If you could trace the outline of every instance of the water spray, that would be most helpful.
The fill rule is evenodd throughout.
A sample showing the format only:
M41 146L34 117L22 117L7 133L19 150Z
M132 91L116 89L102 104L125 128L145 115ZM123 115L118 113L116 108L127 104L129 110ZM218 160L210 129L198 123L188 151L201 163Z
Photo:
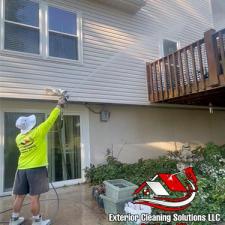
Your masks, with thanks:
M48 88L45 90L47 95L52 96L56 96L60 98L62 98L67 102L69 98L68 92L66 90L58 89L54 89Z

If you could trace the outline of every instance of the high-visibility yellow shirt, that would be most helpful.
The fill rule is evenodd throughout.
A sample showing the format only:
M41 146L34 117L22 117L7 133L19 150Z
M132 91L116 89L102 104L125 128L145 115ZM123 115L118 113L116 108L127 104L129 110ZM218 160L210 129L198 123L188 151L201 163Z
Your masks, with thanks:
M53 110L47 119L37 127L25 134L21 134L21 132L16 138L16 143L20 153L18 164L18 168L19 170L35 168L46 166L48 165L47 147L47 143L46 136L48 132L54 124L60 113L60 108L57 107L53 109Z

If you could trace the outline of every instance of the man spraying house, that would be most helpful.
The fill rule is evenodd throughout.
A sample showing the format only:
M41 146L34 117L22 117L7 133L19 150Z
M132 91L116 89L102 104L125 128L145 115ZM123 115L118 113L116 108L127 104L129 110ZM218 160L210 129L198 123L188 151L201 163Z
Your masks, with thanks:
M39 126L35 127L36 123L36 119L35 114L27 117L19 117L16 122L16 127L20 129L20 133L16 138L16 143L20 153L18 164L18 168L16 173L13 190L13 194L15 195L15 198L13 206L13 212L10 220L9 225L18 225L24 222L24 217L20 217L20 213L23 203L25 197L28 193L30 195L31 207L31 212L33 216L33 221L32 225L49 225L51 220L43 220L40 214L40 203L39 198L42 193L48 192L49 188L48 176L47 165L48 167L47 150L47 144L46 137L48 132L55 122L56 121L65 102L65 98L60 98L56 107L52 111L48 118L42 123Z

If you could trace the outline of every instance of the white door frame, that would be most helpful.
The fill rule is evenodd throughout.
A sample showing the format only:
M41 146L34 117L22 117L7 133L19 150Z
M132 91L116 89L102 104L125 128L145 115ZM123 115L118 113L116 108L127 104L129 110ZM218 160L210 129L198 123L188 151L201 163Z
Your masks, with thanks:
M63 113L66 117L66 115L71 116L80 116L80 126L81 150L81 178L79 179L74 179L70 180L53 182L53 185L56 187L60 187L64 186L77 184L85 182L85 168L90 166L90 147L88 147L89 145L89 125L88 112L87 114L81 111L78 111L74 112L70 111L68 112L66 111Z
M66 107L64 111L64 115L76 115L80 116L80 124L81 146L81 179L77 179L57 182L53 183L55 187L59 187L76 184L80 183L85 182L85 168L90 166L90 148L89 125L89 113L87 109L82 105L71 104ZM20 112L37 113L45 113L45 115L49 114L52 108L56 105L51 103L45 102L34 102L9 100L0 100L0 177L4 178L4 112L15 112L22 113ZM0 178L0 195L7 195L12 194L9 192L3 192L4 188L4 180Z
M4 186L4 179L3 181L4 175L4 113L0 110L0 196L3 192ZM0 109L2 108L2 105L0 100Z

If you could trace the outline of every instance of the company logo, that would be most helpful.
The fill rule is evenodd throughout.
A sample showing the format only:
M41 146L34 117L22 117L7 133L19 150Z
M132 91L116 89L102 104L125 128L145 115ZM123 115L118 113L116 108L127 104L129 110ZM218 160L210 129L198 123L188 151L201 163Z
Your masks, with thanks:
M21 153L30 152L28 151L32 150L36 148L35 142L34 144L34 140L33 138L28 136L29 137L25 137L19 144L19 148L21 152Z
M197 191L198 191L197 180L196 176L192 167L185 168L182 172L174 174L164 174L164 173L156 175L152 180L143 182L134 192L134 194L139 198L133 202L136 204L140 204L145 205L166 211L178 211L183 210L189 207L194 199ZM179 197L169 197L174 194ZM185 175L183 179L180 174ZM140 198L137 196L143 196Z

